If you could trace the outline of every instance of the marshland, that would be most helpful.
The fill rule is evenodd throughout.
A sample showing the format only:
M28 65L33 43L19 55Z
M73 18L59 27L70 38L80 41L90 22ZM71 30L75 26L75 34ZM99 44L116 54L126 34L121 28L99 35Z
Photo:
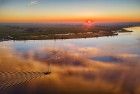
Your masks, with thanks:
M0 27L0 40L40 40L57 39L66 39L83 38L91 38L95 37L110 36L114 36L119 34L117 33L128 32L133 32L131 31L123 29L125 28L135 26L139 26L139 23L122 23L123 25L119 24L109 25L111 26L104 24L99 24L101 25L95 24L42 24L34 24L36 25L28 24L14 25L6 24L8 25L2 24Z

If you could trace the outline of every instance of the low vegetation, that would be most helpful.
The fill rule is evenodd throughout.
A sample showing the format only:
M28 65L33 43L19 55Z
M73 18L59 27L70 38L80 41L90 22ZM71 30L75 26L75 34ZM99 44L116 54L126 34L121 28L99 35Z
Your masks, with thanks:
M53 39L64 39L79 38L83 38L96 37L107 36L111 36L118 35L119 32L133 32L124 29L122 28L130 27L129 25L121 26L89 26L91 27L81 25L77 25L63 26L57 26L53 25L47 26L15 26L5 25L1 25L0 28L0 39L1 41L6 40L36 40Z

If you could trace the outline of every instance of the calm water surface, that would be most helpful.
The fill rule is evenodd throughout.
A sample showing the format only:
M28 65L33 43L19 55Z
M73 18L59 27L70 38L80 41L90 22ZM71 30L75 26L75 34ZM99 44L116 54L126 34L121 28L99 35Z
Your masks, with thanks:
M50 48L56 50L56 49L59 50L71 51L74 53L79 52L79 50L81 54L88 54L89 50L91 50L92 52L92 48L93 49L93 53L97 53L89 57L92 57L98 60L108 61L111 60L112 62L111 56L116 55L124 55L128 54L129 55L140 56L140 27L133 27L131 28L127 28L127 29L135 31L131 33L122 33L117 36L104 37L94 38L73 39L63 40L37 40L19 41L8 41L0 42L1 47L9 48L16 52L21 53L23 53L31 51L33 52L37 50L42 49ZM94 51L95 50L96 48L96 51ZM97 51L99 52L96 52ZM106 59L108 60L105 60Z
M48 64L51 64L52 74L46 78L39 79L27 84L24 88L18 87L13 88L14 93L10 94L92 94L140 94L140 59L139 61L140 55L140 27L134 27L132 28L126 28L135 32L129 33L122 33L117 36L107 37L93 38L79 39L57 40L40 40L18 41L8 41L0 42L1 48L5 48L7 50L0 49L0 70L5 71L43 71L48 69Z

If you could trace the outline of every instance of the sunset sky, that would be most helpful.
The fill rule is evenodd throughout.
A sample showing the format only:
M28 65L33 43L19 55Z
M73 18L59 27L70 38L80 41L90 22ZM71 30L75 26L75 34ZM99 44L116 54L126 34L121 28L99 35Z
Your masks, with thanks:
M79 22L88 20L97 21L104 21L130 22L140 22L140 0L0 0L0 22L70 22Z

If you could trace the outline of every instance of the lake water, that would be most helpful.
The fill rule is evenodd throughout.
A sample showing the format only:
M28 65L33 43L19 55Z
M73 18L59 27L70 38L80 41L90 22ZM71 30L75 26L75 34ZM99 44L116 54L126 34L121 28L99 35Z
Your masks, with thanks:
M34 94L63 94L63 93L68 94L97 94L140 94L140 59L139 61L140 55L140 27L126 28L135 32L128 33L121 33L117 36L104 37L92 38L75 39L59 40L39 40L17 41L6 41L0 42L0 48L2 49L0 55L0 64L4 64L4 67L0 68L6 71L8 70L13 71L42 71L47 70L49 64L51 64L52 74L47 79L43 78L32 83L33 88L28 84L23 90L30 90L34 92ZM30 92L25 92L22 94L30 94Z
M100 55L103 57L105 56L105 58L103 58L103 61L106 57L107 59L108 62L109 57L113 55L121 55L126 54L131 55L140 56L140 27L132 27L134 28L129 28L127 29L132 30L135 32L129 33L121 33L117 36L104 37L94 38L73 39L61 40L37 40L19 41L8 41L0 42L0 45L1 47L10 48L15 51L18 52L22 53L31 51L35 51L41 49L51 48L53 50L59 49L67 51L67 52L72 51L77 52L81 49L84 49L80 51L82 55L83 54L87 54L88 50L95 50L95 49L99 51L99 52L95 54L101 54L99 55L98 55L101 60ZM93 57L97 57L95 56L93 55Z

